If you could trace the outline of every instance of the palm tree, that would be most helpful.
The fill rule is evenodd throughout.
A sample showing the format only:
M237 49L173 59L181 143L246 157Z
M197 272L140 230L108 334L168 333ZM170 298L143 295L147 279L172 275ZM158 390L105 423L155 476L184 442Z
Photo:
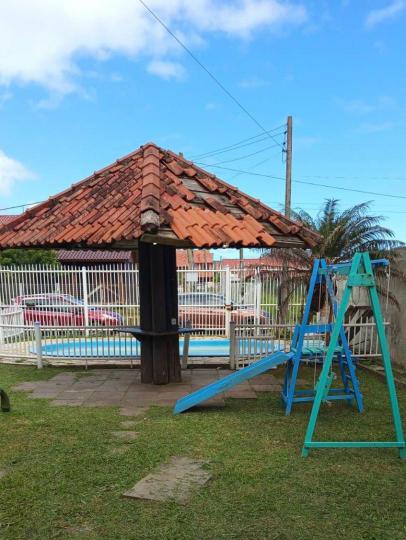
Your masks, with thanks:
M387 258L391 263L391 278L406 281L406 277L399 269L396 264L399 254L397 250L403 243L395 239L393 231L381 224L385 217L370 214L370 202L361 203L341 211L338 199L327 199L315 218L303 210L291 211L291 217L319 233L321 237L321 242L311 250L291 249L278 251L278 257L284 259L285 264L291 271L285 272L280 289L279 308L282 320L286 320L287 305L292 292L299 283L308 283L309 278L314 259L319 258L325 258L328 263L348 262L358 251L368 251L372 258ZM386 279L384 270L378 270L377 275L377 288L379 293L383 295L388 294L385 286ZM325 292L321 290L321 295L314 295L313 313L319 311L316 296L322 297L321 304L324 305ZM389 292L388 298L398 307L397 299ZM272 250L267 250L265 254L269 256Z

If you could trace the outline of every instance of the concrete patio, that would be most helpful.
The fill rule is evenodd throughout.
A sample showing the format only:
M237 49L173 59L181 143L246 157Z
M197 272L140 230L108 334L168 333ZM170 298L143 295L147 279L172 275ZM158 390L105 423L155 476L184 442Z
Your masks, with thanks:
M159 386L140 384L140 371L136 369L96 369L87 371L74 371L58 373L48 381L24 382L14 387L13 391L25 391L31 393L30 398L35 399L45 398L51 400L51 404L57 406L115 406L120 407L121 414L127 416L137 415L152 405L167 406L173 406L179 398L231 373L228 369L193 369L182 372L183 382ZM271 374L267 373L245 382L225 393L205 403L205 407L224 407L224 398L249 399L255 399L258 392L271 391L280 391L282 381Z

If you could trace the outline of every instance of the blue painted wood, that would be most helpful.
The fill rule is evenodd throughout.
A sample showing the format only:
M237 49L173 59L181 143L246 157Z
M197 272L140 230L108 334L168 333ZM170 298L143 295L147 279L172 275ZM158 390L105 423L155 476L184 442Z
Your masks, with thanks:
M332 304L334 317L337 315L337 301L331 276L335 268L347 267L347 265L328 265L324 259L314 261L306 302L301 324L296 326L292 338L291 350L294 354L293 359L286 365L282 394L282 398L286 406L286 415L290 414L294 403L301 403L303 399L300 395L300 390L296 389L296 384L300 363L304 357L308 359L320 357L321 361L325 358L328 348L324 346L304 347L305 334L322 334L332 332L334 325L331 323L309 324L310 310L316 284L326 285L328 295ZM339 365L339 370L343 385L339 398L330 388L324 397L326 400L335 399L342 399L350 402L355 401L359 412L363 412L363 400L354 364L346 335L343 326L340 331L339 340L333 354ZM385 259L376 264L386 264Z
M178 400L175 405L173 413L178 414L211 398L221 393L226 391L235 386L287 361L294 355L292 354L279 351L248 366L206 386Z
M303 348L305 334L303 330L303 327L308 324L309 320L312 301L316 284L319 278L318 272L320 267L320 260L315 260L314 262L309 284L309 288L307 296L301 325L299 325L299 330L295 341L293 344L295 349L292 361L288 363L285 373L283 391L286 397L286 407L285 411L286 415L290 415L295 397L296 382Z

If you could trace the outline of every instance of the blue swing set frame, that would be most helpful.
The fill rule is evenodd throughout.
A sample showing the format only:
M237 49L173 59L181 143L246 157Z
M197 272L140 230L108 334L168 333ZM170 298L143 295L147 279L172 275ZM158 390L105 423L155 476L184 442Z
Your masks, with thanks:
M327 350L327 346L305 347L305 336L309 334L318 335L331 333L334 325L330 323L320 324L309 324L312 300L314 295L316 285L321 286L325 285L327 294L332 305L334 319L338 310L338 304L335 294L332 275L336 270L336 265L328 265L325 259L319 259L314 262L301 324L296 326L292 337L291 350L293 356L286 365L283 388L281 397L285 405L286 415L290 414L295 403L306 402L313 402L317 389L296 389L297 378L300 365L304 358L311 360L323 359ZM356 367L343 326L341 326L339 336L339 343L334 352L334 358L338 364L340 376L343 384L342 388L331 388L334 375L330 375L330 383L325 396L327 401L340 400L345 400L349 403L355 402L359 412L364 410L362 394L356 372Z
M335 319L338 311L338 304L331 275L340 272L341 265L328 265L324 259L319 259L314 262L305 306L301 324L296 326L293 336L290 351L277 350L270 355L244 368L206 386L178 400L174 408L174 414L179 414L241 383L282 364L286 365L284 381L281 397L285 405L285 409L287 416L291 413L293 404L303 402L313 402L317 393L317 385L314 390L302 389L296 389L297 378L300 365L304 358L308 360L316 356L324 359L327 347L312 348L305 346L305 336L309 334L320 334L331 333L335 327L334 323L320 324L309 324L311 306L316 284L325 284L327 292L333 307L333 314ZM323 390L323 399L331 401L336 400L345 400L349 403L355 402L359 411L363 412L363 400L356 374L356 368L344 329L341 325L333 355L339 366L339 371L343 384L343 388L331 388L333 377L332 373L328 379L328 383ZM387 265L389 261L383 260L371 261L373 266Z

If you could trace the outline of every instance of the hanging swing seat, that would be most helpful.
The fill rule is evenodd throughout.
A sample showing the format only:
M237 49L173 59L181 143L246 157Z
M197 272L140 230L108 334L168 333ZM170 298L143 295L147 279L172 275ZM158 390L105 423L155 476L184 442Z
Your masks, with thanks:
M307 335L317 336L321 334L325 335L327 332L331 332L333 324L309 324L307 325L296 325L292 338L292 344L290 348L290 352L296 353L297 349L299 336L301 331ZM326 353L328 349L328 345L325 344L324 340L317 340L309 339L305 341L301 349L301 356L307 359L318 357L322 358ZM341 354L344 348L340 345L335 348L335 354ZM306 341L313 342L311 345L307 345Z

